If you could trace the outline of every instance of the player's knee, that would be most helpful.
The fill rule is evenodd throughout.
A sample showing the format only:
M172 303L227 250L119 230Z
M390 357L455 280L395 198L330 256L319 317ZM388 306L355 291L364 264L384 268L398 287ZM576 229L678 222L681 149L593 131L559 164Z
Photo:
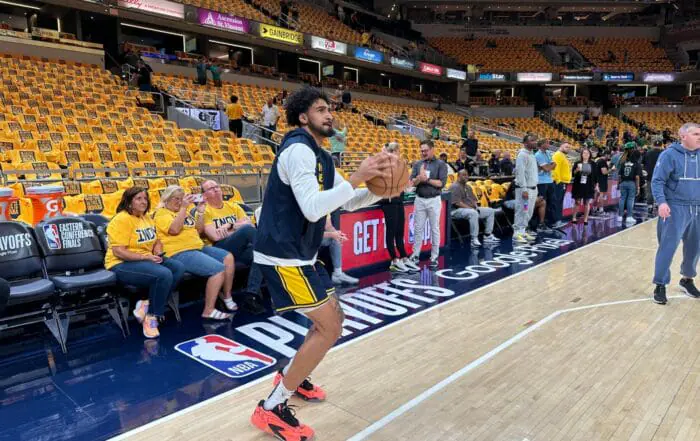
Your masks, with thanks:
M344 320L344 314L342 309L338 308L334 317L330 325L329 333L335 342L342 334L342 328Z
M342 321L340 317L336 317L329 327L328 333L330 338L334 341L336 341L341 336L342 332Z

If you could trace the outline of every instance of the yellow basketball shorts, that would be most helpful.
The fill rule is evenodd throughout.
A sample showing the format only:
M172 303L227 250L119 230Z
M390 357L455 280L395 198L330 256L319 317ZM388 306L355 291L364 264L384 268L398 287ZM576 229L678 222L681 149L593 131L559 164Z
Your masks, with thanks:
M262 274L267 282L267 286L270 293L274 309L278 312L282 312L299 309L315 308L327 302L336 291L324 264L318 261L313 265L285 267L281 266L259 265Z

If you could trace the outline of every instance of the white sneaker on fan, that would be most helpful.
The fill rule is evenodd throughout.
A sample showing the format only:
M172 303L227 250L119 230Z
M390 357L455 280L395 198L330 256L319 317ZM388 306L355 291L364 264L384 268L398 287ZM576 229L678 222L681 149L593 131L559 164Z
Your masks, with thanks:
M411 260L411 259L406 258L402 260L403 265L409 270L412 271L420 271L420 267Z
M334 272L332 276L332 280L334 284L355 284L359 283L359 279L355 278L352 277L342 272Z

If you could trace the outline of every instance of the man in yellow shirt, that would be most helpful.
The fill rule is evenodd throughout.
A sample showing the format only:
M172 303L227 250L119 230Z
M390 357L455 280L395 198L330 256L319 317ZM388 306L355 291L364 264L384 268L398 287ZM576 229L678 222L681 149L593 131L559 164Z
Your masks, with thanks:
M231 103L226 108L226 112L229 122L229 130L235 133L239 139L242 135L243 127L242 125L243 109L240 103L238 103L238 97L233 94L230 98Z
M253 252L257 231L241 206L232 201L224 201L220 185L211 179L202 183L202 193L207 204L204 214L204 240L205 244L224 249L234 255L235 261L250 266L247 287L239 304L241 308L253 314L263 313L265 310L259 295L260 287L262 280L262 275L257 265L253 264Z
M566 191L567 184L571 182L572 175L571 172L571 165L567 157L567 153L569 152L570 144L566 143L562 143L557 152L553 153L552 160L555 166L551 173L554 184L553 206L553 228L560 228L568 223L562 221L563 203Z

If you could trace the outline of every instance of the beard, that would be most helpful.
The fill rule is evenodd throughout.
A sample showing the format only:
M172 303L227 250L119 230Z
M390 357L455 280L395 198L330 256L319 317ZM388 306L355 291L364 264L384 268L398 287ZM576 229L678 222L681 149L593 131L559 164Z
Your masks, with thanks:
M309 129L313 132L323 137L327 138L335 135L336 131L331 125L330 127L322 124L317 125L310 122L309 125Z

